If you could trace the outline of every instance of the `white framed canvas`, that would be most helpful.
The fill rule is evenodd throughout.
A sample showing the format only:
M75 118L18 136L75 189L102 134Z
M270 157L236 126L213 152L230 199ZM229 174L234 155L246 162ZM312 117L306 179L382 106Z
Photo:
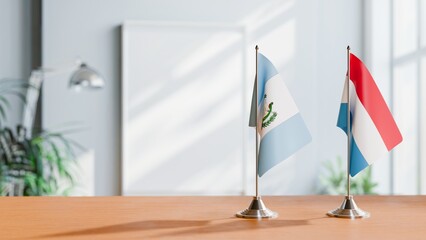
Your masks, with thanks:
M245 54L246 48L245 29L239 26L205 23L127 22L122 25L122 195L233 195L242 194L244 186L245 159L244 152L248 118L247 93L246 58Z

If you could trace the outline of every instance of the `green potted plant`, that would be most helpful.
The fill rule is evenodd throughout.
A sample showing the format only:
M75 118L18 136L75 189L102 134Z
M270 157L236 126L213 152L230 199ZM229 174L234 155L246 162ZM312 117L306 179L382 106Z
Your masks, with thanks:
M347 170L345 165L341 157L337 157L336 161L325 161L324 166L325 171L320 177L320 188L319 193L322 194L342 195L346 194L347 186ZM351 194L362 195L377 194L375 190L379 183L374 182L372 178L372 174L371 167L368 168L361 172L351 179Z
M31 87L29 84L14 80L0 80L0 194L4 196L29 196L52 195L67 195L74 185L75 181L73 175L72 168L76 166L74 148L80 148L82 147L64 135L70 130L53 132L49 131L40 131L35 133L30 136L26 133L27 129L20 125L14 130L4 125L10 105L8 94L17 97L25 103L26 100L24 91Z

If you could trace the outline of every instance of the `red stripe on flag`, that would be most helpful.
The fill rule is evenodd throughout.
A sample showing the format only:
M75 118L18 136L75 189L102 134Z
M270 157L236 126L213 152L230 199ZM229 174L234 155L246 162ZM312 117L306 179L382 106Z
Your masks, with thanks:
M350 54L350 79L354 84L357 95L377 128L386 146L389 151L402 141L402 136L389 109L378 88L372 76L361 60L354 55Z

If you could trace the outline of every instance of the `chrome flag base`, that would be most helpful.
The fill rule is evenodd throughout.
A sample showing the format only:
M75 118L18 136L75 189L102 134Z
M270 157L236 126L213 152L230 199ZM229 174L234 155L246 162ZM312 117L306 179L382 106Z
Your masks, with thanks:
M355 202L352 195L348 196L345 196L345 198L343 202L340 207L334 210L328 212L327 215L332 217L347 218L355 219L356 218L366 218L371 217L369 213L364 211L359 208L358 207Z
M246 209L237 213L236 216L242 218L254 218L258 219L267 218L275 218L279 215L277 213L272 211L267 208L263 202L260 197L253 197L253 199L249 207Z

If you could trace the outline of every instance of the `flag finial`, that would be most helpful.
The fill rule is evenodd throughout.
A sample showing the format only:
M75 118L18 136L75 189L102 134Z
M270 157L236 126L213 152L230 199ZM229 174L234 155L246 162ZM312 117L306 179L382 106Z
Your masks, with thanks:
M347 50L350 50L351 49L349 45L347 46Z
M255 47L255 50L258 50L259 48L257 44Z

